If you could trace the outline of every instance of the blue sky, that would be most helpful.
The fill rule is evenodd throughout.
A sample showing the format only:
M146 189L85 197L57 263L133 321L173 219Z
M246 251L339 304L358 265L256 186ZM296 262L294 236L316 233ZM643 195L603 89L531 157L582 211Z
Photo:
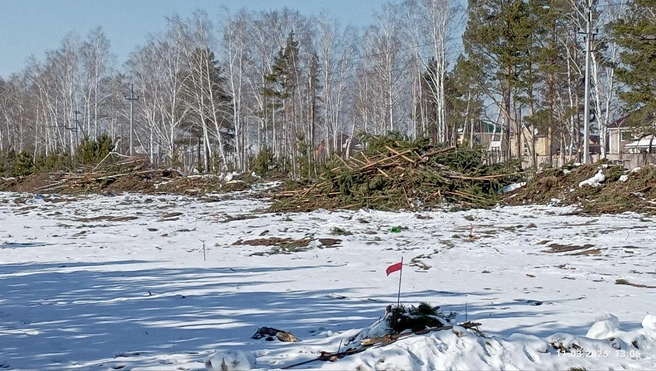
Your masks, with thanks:
M43 59L45 51L58 48L62 39L70 32L74 32L84 37L89 31L97 26L101 26L112 42L112 52L117 55L120 65L127 59L128 54L145 41L147 35L164 30L166 16L176 13L182 16L187 16L197 9L205 10L212 18L216 17L223 5L234 11L244 8L252 10L264 10L281 9L286 6L307 15L318 14L322 11L346 24L363 25L369 24L374 10L378 10L383 3L390 2L397 3L401 0L201 0L0 0L0 76L5 78L24 67L28 57L33 55L38 59Z

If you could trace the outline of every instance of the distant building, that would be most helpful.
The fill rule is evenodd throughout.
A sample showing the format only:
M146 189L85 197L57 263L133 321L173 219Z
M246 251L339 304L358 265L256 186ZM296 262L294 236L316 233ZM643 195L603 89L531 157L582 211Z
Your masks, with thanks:
M467 127L468 131L464 131L461 127L458 134L458 144L462 146L470 142L476 145L481 145L482 147L492 151L498 149L500 151L503 132L501 126L479 121L473 128Z
M624 149L629 153L640 153L647 152L652 153L656 147L656 137L653 135L649 135L637 140L624 145Z
M535 153L537 157L548 156L551 154L555 155L559 153L560 143L558 136L553 134L551 137L551 153L549 150L549 139L548 132L546 128L543 129L531 128L527 126L523 126L520 139L522 148L521 156L527 157ZM517 139L515 133L512 133L510 142L511 154L513 156L518 156L516 142Z
M636 153L635 150L642 148L644 150L644 143L635 131L633 127L628 124L632 114L629 114L615 121L608 126L608 131L607 154ZM645 120L652 121L655 126L656 124L656 115L653 113L647 114ZM626 145L632 145L629 147Z

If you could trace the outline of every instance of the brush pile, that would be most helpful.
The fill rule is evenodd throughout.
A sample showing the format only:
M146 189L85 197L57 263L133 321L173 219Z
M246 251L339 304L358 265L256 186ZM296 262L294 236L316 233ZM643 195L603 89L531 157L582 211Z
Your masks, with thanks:
M24 176L7 178L0 178L0 191L12 191L17 192L75 194L90 193L112 194L126 192L132 192L149 194L156 193L167 193L197 195L203 195L209 193L222 193L247 189L258 179L249 174L239 174L235 173L196 175L185 176L177 170L153 168L146 158L140 157L129 157L116 154L112 152L99 163L91 166L81 166L73 171L61 171L46 173L37 173Z
M575 205L580 206L580 212L591 214L620 213L630 211L651 214L656 214L656 166L650 165L628 171L622 166L603 162L583 165L575 164L570 164L562 168L555 168L545 169L531 177L525 186L505 195L504 203L510 205L539 204Z
M488 164L482 150L475 148L461 148L431 145L427 139L407 140L398 134L392 133L385 136L364 138L360 141L365 144L365 149L346 160L336 157L328 161L318 180L312 184L294 182L287 183L284 190L274 197L273 211L308 211L318 209L353 209L366 208L382 210L424 210L449 204L461 208L487 208L498 204L500 189L518 180L522 175L516 163Z

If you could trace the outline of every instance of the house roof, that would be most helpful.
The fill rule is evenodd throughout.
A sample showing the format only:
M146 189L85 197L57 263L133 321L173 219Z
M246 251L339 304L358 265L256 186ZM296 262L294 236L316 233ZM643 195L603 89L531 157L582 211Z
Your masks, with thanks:
M474 131L477 133L502 133L503 131L501 125L496 125L492 123L487 123L480 121L475 127ZM458 132L462 134L465 130L466 129L462 126L458 128Z
M656 137L653 136L655 135L649 135L639 139L641 140L634 141L625 145L625 148L645 149L649 148L651 143L651 147L656 147Z
M591 144L598 145L600 144L600 135L598 134L591 134L589 135L589 139L591 143Z
M607 128L626 128L630 127L629 122L630 119L640 111L635 111L637 112L632 112L609 124ZM656 120L656 112L648 112L641 121L647 122Z
M619 119L614 121L608 125L608 128L620 128L627 127L628 120L630 116L631 115L625 115Z

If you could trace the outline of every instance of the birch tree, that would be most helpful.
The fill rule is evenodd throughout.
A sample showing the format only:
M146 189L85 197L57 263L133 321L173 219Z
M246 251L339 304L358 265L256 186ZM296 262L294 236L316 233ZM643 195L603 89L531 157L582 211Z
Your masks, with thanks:
M400 45L404 44L399 37L402 33L399 21L396 16L397 8L391 5L384 5L381 13L374 13L375 25L368 28L365 34L364 47L365 68L369 69L374 73L370 74L371 79L367 82L374 89L370 89L373 106L374 133L379 134L389 131L395 131L406 132L408 128L405 114L410 112L407 97L404 82L404 73L407 63L401 51Z
M432 83L422 85L428 88L427 92L435 106L435 117L431 118L436 128L434 140L438 142L453 141L456 125L449 129L447 121L445 84L449 55L454 49L456 40L455 36L456 32L454 22L459 16L460 7L449 0L407 0L402 4L405 9L405 28L409 36L410 44L410 50L417 65L414 72L418 87L422 86L421 79L428 78ZM429 121L426 108L420 105L416 105L421 110L417 117L421 121L420 135L428 135L427 125ZM420 95L419 101L426 101L421 95L424 89L416 89L416 94Z
M319 134L325 141L323 148L324 154L328 156L342 146L341 139L343 133L353 137L355 129L356 120L351 120L351 127L346 126L346 111L349 87L354 85L354 73L355 63L359 56L355 31L351 26L341 30L337 22L322 16L319 20L318 27L317 44L319 64L321 68L321 83L323 90L323 108L322 129Z
M230 15L226 8L222 19L223 27L223 36L221 40L221 46L225 60L223 65L226 72L227 92L232 98L232 122L235 132L235 143L236 167L243 171L247 169L248 163L248 148L250 144L247 110L247 74L252 63L250 55L249 40L249 15L244 9L234 15Z
M97 27L90 32L85 40L80 47L81 69L84 75L82 79L82 91L83 95L85 123L84 128L84 133L94 138L97 137L102 129L101 125L103 120L108 118L107 112L103 112L103 105L112 93L108 90L107 83L112 74L112 62L114 57L110 52L110 41L104 33L101 27Z
M135 103L135 136L137 140L146 151L151 161L158 162L161 150L170 159L175 158L176 148L180 133L179 129L186 116L187 109L181 105L180 93L182 88L181 77L183 66L183 54L170 40L161 36L157 37L153 36L146 45L139 48L127 63L129 75L134 83L139 96L139 101ZM123 144L127 145L129 116L125 115L121 138L126 138ZM128 84L120 87L121 92L127 92L129 88ZM121 93L123 105L127 105Z
M230 97L225 93L223 85L223 77L213 52L211 50L215 44L213 26L206 13L197 10L190 20L183 20L176 16L171 18L171 30L174 35L176 43L184 50L186 60L185 89L186 102L198 124L202 129L206 172L212 169L218 170L217 164L227 165L226 146L232 146L232 139L233 134L230 120L225 117L232 117L230 102ZM217 149L212 147L213 142L216 143Z
M20 152L25 150L34 143L34 118L27 94L25 81L24 77L14 74L7 81L0 79L0 151L11 150Z
M599 13L598 24L599 36L594 40L591 64L591 70L594 117L598 126L600 137L600 158L606 158L606 148L608 129L609 124L615 120L620 109L618 100L615 95L616 85L616 78L615 69L620 63L620 47L609 32L610 25L626 16L628 8L627 4L604 0L601 5L603 10Z

